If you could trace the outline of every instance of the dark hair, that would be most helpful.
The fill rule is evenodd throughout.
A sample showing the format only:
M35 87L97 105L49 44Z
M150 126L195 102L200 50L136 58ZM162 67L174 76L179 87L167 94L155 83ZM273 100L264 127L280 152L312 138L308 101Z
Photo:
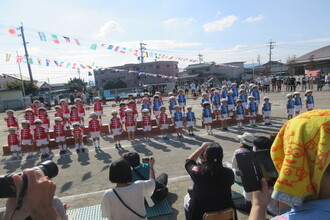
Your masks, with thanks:
M211 176L212 177L216 176L219 171L219 168L222 168L223 153L223 149L222 148L219 144L215 143L213 143L208 147L206 148L205 153L205 161L201 169L201 173L209 173Z
M121 159L119 159L111 164L110 166L109 179L112 183L128 183L132 181L132 176L130 164L125 160Z
M127 152L129 153L125 153L123 156L123 159L127 161L130 165L133 169L134 168L140 165L140 157L138 153L134 152Z
M264 149L270 149L272 145L273 142L267 137L261 136L259 137L257 137L253 142L253 143L257 150Z

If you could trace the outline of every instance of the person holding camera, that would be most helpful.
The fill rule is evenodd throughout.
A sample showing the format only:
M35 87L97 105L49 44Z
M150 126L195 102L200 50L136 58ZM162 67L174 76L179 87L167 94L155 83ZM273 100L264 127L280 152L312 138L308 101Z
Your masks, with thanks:
M140 180L145 180L149 179L150 162L150 158L149 157L145 158L142 158L142 163L140 163L140 157L138 153L134 152L127 152L129 153L124 153L122 156L123 159L129 162L129 163L132 168L132 182L134 182ZM168 182L168 175L164 173L161 173L156 179L156 187L154 192L151 197L154 202L158 202L166 198L168 193L168 188L166 187Z
M16 188L17 198L9 198L6 203L6 209L3 216L2 220L20 220L24 219L43 220L67 220L68 216L66 215L64 207L62 203L58 198L54 197L56 186L43 172L42 169L36 169L25 169L22 174L26 176L26 180L23 180L22 175L14 174L11 177L14 183L14 188ZM23 188L24 183L27 179L27 187L25 193L23 197L20 195ZM21 207L18 210L17 207Z
M103 196L101 205L102 217L113 220L130 219L136 219L138 220L147 218L144 200L146 198L147 202L150 202L150 198L155 188L155 174L153 168L155 161L151 156L149 163L149 180L137 181L132 183L132 173L130 163L123 159L120 159L112 163L110 166L109 180L117 185L115 188L107 190ZM148 203L150 205L154 205L149 203Z
M215 143L206 142L193 153L188 158L185 163L185 167L193 182L194 183L192 191L190 194L190 198L188 210L186 208L185 211L186 219L195 220L199 220L203 218L204 213L216 211L231 208L235 209L231 193L231 187L234 183L234 174L232 170L223 166L222 162L223 158L223 149L219 144ZM201 163L196 162L200 155L203 159Z
M252 209L248 220L264 220L266 210L271 198L287 204L292 207L291 211L274 218L280 220L284 219L289 220L297 219L301 220L320 219L329 219L330 213L330 155L330 110L315 110L304 113L287 122L281 129L275 139L271 149L271 156L279 175L271 196L266 179L261 180L262 186L262 190L253 192Z

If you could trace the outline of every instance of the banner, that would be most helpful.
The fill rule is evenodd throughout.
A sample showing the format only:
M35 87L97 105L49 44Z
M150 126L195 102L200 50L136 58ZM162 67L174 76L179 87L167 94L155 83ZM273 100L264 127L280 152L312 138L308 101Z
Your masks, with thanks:
M45 34L42 32L38 32L40 40L43 41L47 41L46 38Z
M6 62L9 62L11 57L11 54L7 53L6 56Z
M60 44L59 39L58 41L57 35L52 34L51 36L54 42L54 43L59 44Z

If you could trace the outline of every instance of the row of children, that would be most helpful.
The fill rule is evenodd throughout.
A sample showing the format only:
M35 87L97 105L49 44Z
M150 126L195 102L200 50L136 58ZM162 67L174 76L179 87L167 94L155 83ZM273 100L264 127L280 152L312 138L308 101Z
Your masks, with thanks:
M40 151L41 157L42 159L51 157L55 156L51 152L48 147L50 138L49 124L44 124L44 121L41 119L35 119L32 126L30 120L23 120L21 123L23 128L19 131L18 125L17 118L13 116L13 110L7 110L8 117L6 118L7 122L10 121L14 121L15 122L14 126L9 126L8 145L12 154L14 158L22 159L22 152L21 147L24 147L28 156L33 156L33 143ZM60 150L60 155L66 154L67 149L67 145L66 141L67 137L67 133L63 119L60 117L54 117L54 123L53 130L56 144L57 144ZM90 114L91 119L88 128L89 134L92 139L96 150L100 150L100 136L101 126L97 116L94 112ZM74 139L76 152L79 153L80 151L85 152L84 144L83 140L84 134L79 122L74 122L72 125L71 135Z

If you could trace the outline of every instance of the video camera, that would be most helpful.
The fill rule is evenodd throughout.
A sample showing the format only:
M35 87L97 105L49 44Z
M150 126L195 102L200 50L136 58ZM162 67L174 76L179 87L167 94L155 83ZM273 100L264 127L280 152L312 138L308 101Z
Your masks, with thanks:
M12 179L13 174L10 174L6 175L0 176L0 198L12 198L17 196L17 190L15 186L13 178ZM44 175L48 177L49 178L53 178L57 176L58 174L58 166L53 162L49 160L41 163L37 166L32 168L32 169L39 170L43 171ZM19 173L23 180L23 185L21 190L21 194L24 193L27 187L28 183L27 177L23 174Z

